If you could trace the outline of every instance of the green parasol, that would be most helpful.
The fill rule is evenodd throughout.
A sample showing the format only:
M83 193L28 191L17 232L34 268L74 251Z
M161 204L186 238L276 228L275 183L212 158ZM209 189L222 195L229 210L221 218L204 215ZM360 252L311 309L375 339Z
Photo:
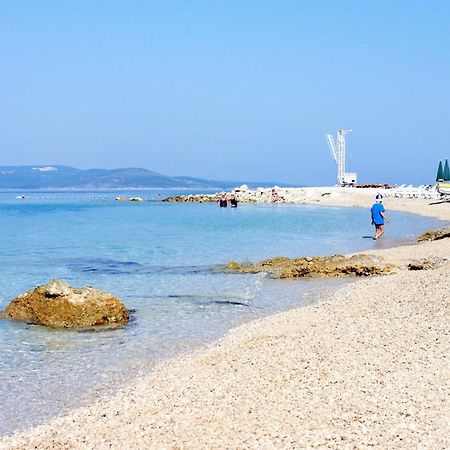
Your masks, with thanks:
M436 177L436 181L443 180L444 178L444 171L442 163L440 160Z
M448 161L446 158L443 171L443 177L442 177L444 181L450 181L450 170Z

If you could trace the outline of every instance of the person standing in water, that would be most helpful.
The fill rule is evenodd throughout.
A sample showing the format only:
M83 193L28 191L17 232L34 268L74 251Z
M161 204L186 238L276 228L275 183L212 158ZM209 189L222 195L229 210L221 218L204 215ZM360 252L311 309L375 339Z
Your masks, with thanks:
M277 202L279 199L278 194L275 189L276 188L272 188L271 191L271 201L273 202Z
M376 226L375 227L375 234L374 239L376 240L380 238L384 233L384 226L385 222L390 222L385 214L385 209L382 203L382 195L378 194L376 197L376 201L373 205L371 209L372 225Z
M220 198L218 202L220 207L223 208L223 207L227 207L227 199L225 194L223 194Z
M236 208L238 206L238 202L236 197L235 194L232 194L230 198L230 204L231 208Z

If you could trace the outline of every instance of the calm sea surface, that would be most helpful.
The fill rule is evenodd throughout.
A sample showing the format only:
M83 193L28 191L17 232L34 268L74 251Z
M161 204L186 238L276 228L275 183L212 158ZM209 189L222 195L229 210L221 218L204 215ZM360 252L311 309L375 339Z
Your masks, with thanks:
M0 192L0 233L1 237L0 311L19 294L53 278L62 278L77 288L87 284L113 292L133 311L131 324L116 330L84 331L61 331L20 323L0 320L0 433L4 434L47 419L68 408L82 404L133 377L149 371L158 360L196 347L221 336L232 327L275 311L308 304L318 289L332 289L338 282L289 281L271 280L261 275L235 275L211 271L212 266L233 260L252 261L275 256L325 255L355 251L380 246L392 246L410 240L428 228L438 226L439 222L407 214L389 213L392 220L382 241L376 242L368 238L372 233L368 211L363 209L308 206L242 204L236 209L219 209L215 204L133 203L113 202L118 192L29 192L27 199L16 199L17 193ZM144 192L127 192L127 196L139 195L152 201L176 193L149 190Z

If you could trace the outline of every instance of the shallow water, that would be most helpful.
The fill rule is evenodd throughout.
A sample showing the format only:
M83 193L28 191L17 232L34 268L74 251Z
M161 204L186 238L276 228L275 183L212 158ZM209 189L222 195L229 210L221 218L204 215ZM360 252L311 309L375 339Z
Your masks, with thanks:
M111 386L117 386L135 374L148 371L158 360L198 346L221 336L232 327L272 312L306 304L314 300L314 290L334 287L339 281L319 282L310 281L288 282L267 279L262 275L236 275L212 271L211 267L231 260L252 261L275 256L323 255L355 251L376 246L392 246L412 239L427 228L438 226L438 222L410 214L389 213L392 220L382 241L375 242L370 239L372 232L368 211L363 209L310 206L241 204L237 209L219 209L215 204L141 203L117 203L112 200L117 193L105 192L30 193L26 200L15 199L15 193L0 193L0 222L2 265L0 276L0 310L15 296L53 278L63 278L74 286L92 285L110 291L123 300L132 312L132 323L120 329L87 331L55 330L22 323L0 321L0 394L2 401L0 412L0 433L7 433L47 419L63 410L83 403ZM155 190L128 194L158 199L166 194Z

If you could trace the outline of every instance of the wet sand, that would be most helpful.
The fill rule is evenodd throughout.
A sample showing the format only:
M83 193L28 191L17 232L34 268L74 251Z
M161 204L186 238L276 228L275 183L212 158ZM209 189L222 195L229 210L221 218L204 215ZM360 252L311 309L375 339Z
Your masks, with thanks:
M450 288L450 264L445 264L436 269L424 271L401 270L393 275L360 280L323 295L319 304L277 314L236 328L223 339L194 354L182 356L163 364L136 384L38 427L0 439L0 448L96 448L326 448L439 449L450 448L450 354L449 350ZM400 261L437 256L450 259L450 238L439 241L371 251ZM386 207L450 220L450 203L416 199L386 199ZM372 195L361 193L357 197L340 193L321 197L317 203L347 206L371 206Z

